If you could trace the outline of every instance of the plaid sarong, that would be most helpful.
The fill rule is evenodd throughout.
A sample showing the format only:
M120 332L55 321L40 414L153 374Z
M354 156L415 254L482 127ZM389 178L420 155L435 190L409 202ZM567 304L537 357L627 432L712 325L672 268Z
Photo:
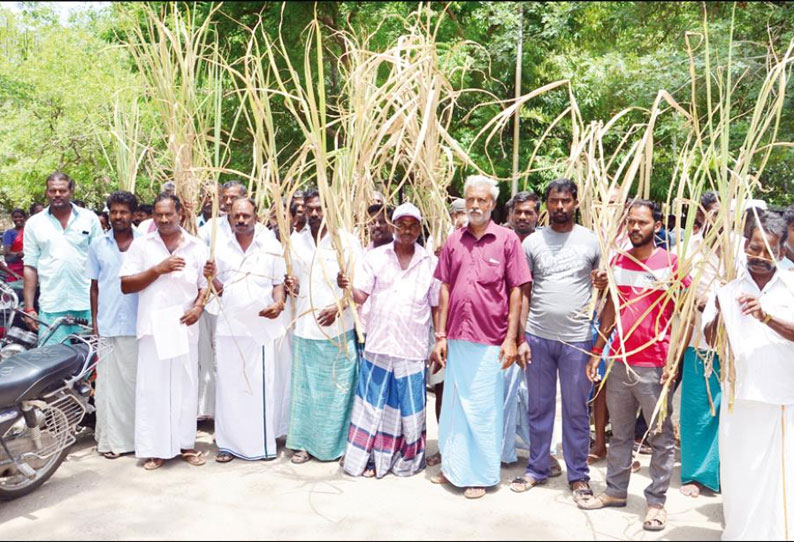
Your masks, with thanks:
M354 476L360 476L368 465L374 469L377 478L381 478L390 472L398 476L412 476L425 468L425 445L426 439L425 416L426 397L425 392L425 364L423 360L406 360L383 355L366 355L362 360L349 431L344 463L344 471Z

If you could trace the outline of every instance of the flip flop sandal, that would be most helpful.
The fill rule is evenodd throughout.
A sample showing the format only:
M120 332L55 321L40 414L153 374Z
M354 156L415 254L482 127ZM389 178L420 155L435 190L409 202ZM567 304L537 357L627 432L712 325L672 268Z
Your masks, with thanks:
M203 466L206 462L201 451L197 451L195 452L184 452L180 454L183 460L194 466Z
M464 496L468 499L477 499L483 497L486 493L485 488L481 487L467 487L464 492Z
M157 458L150 458L144 463L143 468L149 471L155 470L161 467L165 464L165 459Z
M536 486L546 484L547 480L536 481L531 477L518 477L511 481L510 488L511 490L517 493L523 493Z
M371 478L375 477L375 469L373 468L368 468L363 471L362 476L365 478Z
M600 508L612 507L621 508L626 506L626 500L610 497L603 493L590 497L586 497L576 503L580 509L589 510L602 509Z
M449 481L443 473L439 473L435 475L433 475L430 479L431 483L438 484L447 484L451 483Z
M215 461L219 463L227 463L233 460L234 456L231 454L227 452L218 452L215 457Z
M111 451L110 452L106 452L101 455L107 459L111 459L109 460L118 459L122 455Z
M293 454L291 459L291 463L296 464L302 464L307 462L311 459L309 455L306 451L300 450Z
M440 452L426 458L426 465L429 466L435 466L441 463L441 456Z
M649 507L646 514L643 524L643 529L647 531L660 531L666 528L667 514L665 508L653 507Z

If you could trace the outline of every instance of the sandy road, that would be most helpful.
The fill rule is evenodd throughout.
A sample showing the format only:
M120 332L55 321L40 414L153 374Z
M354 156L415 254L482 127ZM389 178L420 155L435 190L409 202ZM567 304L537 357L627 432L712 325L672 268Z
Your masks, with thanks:
M432 485L428 478L438 470L437 466L411 478L355 479L343 474L337 462L292 465L284 451L274 461L249 463L239 460L223 465L210 461L203 467L193 467L176 458L157 471L145 472L131 456L110 461L96 454L91 436L77 442L66 462L47 484L29 496L9 503L0 503L0 540L121 539L476 539L717 540L721 533L722 512L720 496L683 497L678 490L679 470L676 466L668 499L669 527L661 533L647 533L640 528L645 505L642 490L648 483L648 456L640 456L642 470L633 476L627 508L584 512L574 506L564 475L521 495L509 491L508 482L523 471L524 454L515 465L503 469L502 483L478 501L467 501L460 490ZM593 486L597 492L604 487L605 462L592 469ZM437 427L431 414L428 421L428 448L435 452ZM214 453L211 434L200 430L198 448ZM433 396L428 396L428 412L432 413Z

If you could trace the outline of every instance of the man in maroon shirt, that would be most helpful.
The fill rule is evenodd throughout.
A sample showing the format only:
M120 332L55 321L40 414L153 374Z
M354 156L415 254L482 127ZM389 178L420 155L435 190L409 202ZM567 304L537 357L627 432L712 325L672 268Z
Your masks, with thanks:
M452 233L443 247L435 274L442 283L439 305L440 312L433 361L446 368L445 393L439 429L439 448L442 458L442 471L431 479L435 483L447 483L466 488L466 498L482 498L486 488L498 484L500 476L504 383L501 371L517 361L524 366L529 352L518 332L522 290L533 280L516 233L492 222L491 217L498 195L498 187L495 181L481 176L471 176L465 181L464 190L468 225Z

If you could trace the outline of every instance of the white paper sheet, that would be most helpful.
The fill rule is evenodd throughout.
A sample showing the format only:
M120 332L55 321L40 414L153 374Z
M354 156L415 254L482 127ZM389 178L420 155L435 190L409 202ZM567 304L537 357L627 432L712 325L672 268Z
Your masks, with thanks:
M189 354L188 327L180 322L180 318L183 316L185 311L181 305L175 305L152 311L152 325L156 349L160 359L169 359L178 357Z

